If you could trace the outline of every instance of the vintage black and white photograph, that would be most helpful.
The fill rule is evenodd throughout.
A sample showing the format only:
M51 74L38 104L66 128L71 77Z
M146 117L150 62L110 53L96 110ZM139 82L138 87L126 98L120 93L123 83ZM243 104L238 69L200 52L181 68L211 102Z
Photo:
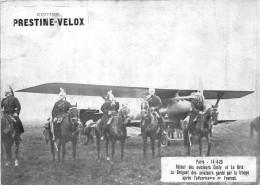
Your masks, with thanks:
M89 185L182 184L260 184L260 178L260 103L259 95L260 63L260 0L182 0L157 1L153 0L105 1L76 1L1 1L1 184L6 185Z

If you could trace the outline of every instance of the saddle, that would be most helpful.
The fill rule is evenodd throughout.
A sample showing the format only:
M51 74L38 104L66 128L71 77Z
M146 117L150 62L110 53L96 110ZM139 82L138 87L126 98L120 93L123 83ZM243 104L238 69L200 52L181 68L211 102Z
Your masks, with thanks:
M66 113L63 113L65 114L58 115L57 118L57 120L53 123L57 124L60 124L64 119L66 117L70 114Z
M3 128L2 133L6 134L6 135L10 134L12 138L12 140L17 141L21 140L20 135L17 130L17 122L16 120L12 115L4 113L3 116L7 119L9 124L8 125L6 128Z
M13 123L14 121L16 123L17 122L15 118L13 118L15 117L9 114L4 114L5 116L8 120L9 121Z

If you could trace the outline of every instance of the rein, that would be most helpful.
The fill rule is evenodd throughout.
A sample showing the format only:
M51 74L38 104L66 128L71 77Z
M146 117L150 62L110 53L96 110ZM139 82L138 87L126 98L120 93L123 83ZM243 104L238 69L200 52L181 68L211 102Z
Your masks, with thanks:
M145 115L145 117L149 115L149 105L147 101L143 101L141 104L141 115Z
M69 114L69 118L72 123L75 124L74 121L75 120L79 121L78 120L78 114L77 114L73 117L71 117L72 110L76 110L74 109L78 110L77 109L76 107L71 107L68 112Z

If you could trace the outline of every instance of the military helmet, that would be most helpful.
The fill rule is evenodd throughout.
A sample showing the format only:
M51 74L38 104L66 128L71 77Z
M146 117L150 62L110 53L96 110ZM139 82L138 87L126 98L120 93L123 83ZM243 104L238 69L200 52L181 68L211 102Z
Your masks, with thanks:
M60 88L60 94L59 92L60 99L65 98L66 98L66 91L62 88Z
M12 86L7 86L5 89L4 93L6 97L9 93L10 94L14 96L14 93L11 87Z
M114 101L115 99L113 93L112 95L112 90L109 90L107 93L106 97L105 98L106 101Z

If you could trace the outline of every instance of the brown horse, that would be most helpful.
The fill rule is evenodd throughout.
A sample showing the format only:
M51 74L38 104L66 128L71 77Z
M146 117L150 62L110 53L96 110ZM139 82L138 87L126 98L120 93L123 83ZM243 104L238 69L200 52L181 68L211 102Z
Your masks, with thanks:
M202 155L202 145L201 141L203 137L205 137L207 141L208 145L207 157L208 156L210 155L211 141L212 127L213 124L217 124L218 119L218 115L217 106L215 107L213 106L209 108L202 114L200 116L199 114L197 120L194 122L189 122L189 120L185 120L181 122L184 136L184 146L186 146L187 144L188 150L187 154L190 155L190 151L191 139L190 137L191 135L198 136L198 137L200 156Z
M127 137L126 126L126 124L130 122L130 116L128 116L130 112L129 108L128 107L123 105L121 109L114 115L112 120L110 124L108 125L107 132L109 134L105 134L106 146L106 156L107 160L110 160L108 153L108 148L109 142L111 139L112 145L112 160L113 160L115 152L115 144L117 140L120 140L121 144L121 158L123 161L124 153L124 147L125 141ZM96 125L95 130L96 137L97 141L97 145L98 159L100 159L100 145L101 137L102 125L99 120Z
M57 145L58 157L58 161L60 161L60 156L61 146L62 148L62 162L64 162L64 160L66 152L66 143L70 141L72 142L73 156L74 161L75 163L76 151L76 146L78 139L78 110L76 106L75 107L71 107L67 113L63 115L61 115L62 120L59 126L57 125L53 126L58 130L59 134L58 133L56 137L57 139ZM53 159L55 162L55 152L54 148L55 144L53 140L52 139L52 133L50 133L51 146L52 156L53 154Z
M260 116L259 116L257 117L251 121L250 126L250 137L253 138L254 133L254 129L257 133L257 138L259 146L258 146L260 150Z
M158 120L156 116L153 111L155 111L149 108L149 103L146 101L142 101L141 106L141 117L142 117L140 126L143 140L143 156L146 157L147 139L147 137L150 137L151 143L152 156L154 157L154 152L155 146L154 148L155 142L155 140L158 139L158 155L160 155L160 151L162 136L162 131L159 125Z
M1 157L3 160L3 146L5 147L7 159L6 166L8 166L11 164L12 160L12 150L13 142L15 142L15 166L18 166L18 160L19 150L20 140L17 138L20 138L20 135L16 134L15 133L13 122L14 122L13 118L6 114L3 114L1 120L1 146L2 148Z

